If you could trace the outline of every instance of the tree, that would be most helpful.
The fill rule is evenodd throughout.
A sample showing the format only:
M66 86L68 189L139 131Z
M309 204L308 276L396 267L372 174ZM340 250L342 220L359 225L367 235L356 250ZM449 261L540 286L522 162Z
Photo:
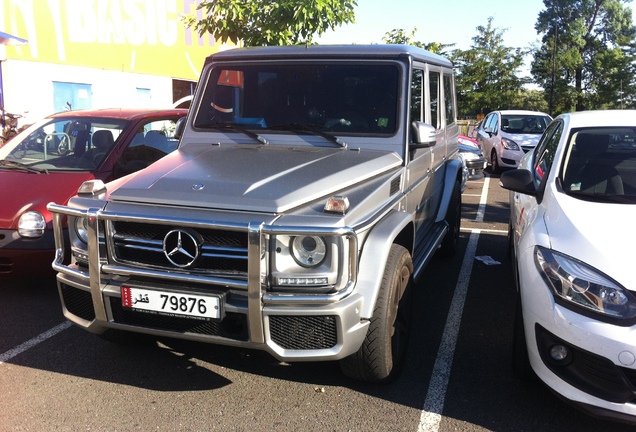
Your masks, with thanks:
M634 67L636 39L636 30L632 23L632 12L626 5L631 0L544 0L545 10L540 12L535 27L539 35L543 34L542 43L535 55L531 70L535 82L544 88L550 105L549 109L552 114L576 110L618 108L633 105L636 92L634 77Z
M384 34L386 35L382 38L384 43L389 44L401 44L412 45L430 51L430 52L444 56L448 56L446 49L456 45L454 44L444 44L437 42L425 43L413 40L418 27L414 27L410 34L408 36L404 29L394 29Z
M519 94L523 91L523 87L529 80L518 75L526 52L519 48L510 48L503 45L503 35L504 31L493 27L493 18L489 17L487 27L477 26L478 35L473 38L473 44L469 50L455 50L452 54L451 58L455 63L457 75L456 83L461 117L471 117L480 113L486 113L493 109L524 108L514 105L520 101Z
M201 35L209 33L217 40L225 43L229 41L237 45L241 43L246 46L283 45L311 43L314 36L343 24L355 22L354 7L358 5L355 0L222 0L212 1L202 1L196 8L204 11L205 18L201 19L191 15L184 17L186 26L194 28Z

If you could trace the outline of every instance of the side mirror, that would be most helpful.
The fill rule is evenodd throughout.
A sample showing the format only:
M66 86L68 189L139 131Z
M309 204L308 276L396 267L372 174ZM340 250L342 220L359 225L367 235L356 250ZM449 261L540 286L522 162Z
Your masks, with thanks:
M410 149L426 148L434 146L436 143L436 129L432 126L426 123L418 121L414 121L411 126L413 137L412 142L410 145Z
M484 132L488 134L491 138L493 134L493 130L489 127L486 127L485 129L484 127Z
M175 139L180 140L181 137L185 128L186 117L181 117L183 118L178 119L176 123L174 137Z
M529 170L523 169L513 169L515 170L506 171L501 174L499 182L501 187L505 188L505 189L520 193L533 196L537 196L540 195L534 185L532 174Z

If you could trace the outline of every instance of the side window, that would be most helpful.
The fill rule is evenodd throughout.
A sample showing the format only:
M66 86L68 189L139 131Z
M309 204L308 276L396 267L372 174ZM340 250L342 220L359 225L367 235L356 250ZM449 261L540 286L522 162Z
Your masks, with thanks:
M440 72L429 71L429 81L430 103L430 116L431 116L429 124L430 124L437 129L441 128L440 113Z
M534 156L535 160L533 168L533 174L535 186L538 188L542 181L549 173L551 169L556 151L563 132L563 124L560 122L555 122L546 131L542 139L537 146Z
M172 151L176 150L178 144L178 140L174 138L176 123L176 119L163 119L147 123L139 126L136 133L128 147L124 151L121 157L118 161L114 171L114 177L120 177L135 172L148 166Z
M495 125L494 125L496 118L496 114L489 114L484 121L484 129L487 129L494 133L494 129Z
M413 71L411 85L411 97L410 106L411 122L416 121L424 121L423 114L422 94L423 86L423 77L424 75L422 69L414 69Z
M454 92L452 76L453 75L445 74L443 76L444 92L445 110L445 114L446 124L451 124L455 123L456 116L454 100Z

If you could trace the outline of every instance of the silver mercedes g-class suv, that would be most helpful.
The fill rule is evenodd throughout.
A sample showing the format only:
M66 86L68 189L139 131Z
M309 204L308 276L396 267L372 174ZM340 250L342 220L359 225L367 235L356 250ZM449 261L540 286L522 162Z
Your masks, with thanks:
M456 158L458 130L452 64L447 59L414 47L398 45L266 47L228 50L211 55L205 62L187 119L178 126L179 148L149 167L106 185L96 180L85 182L67 205L48 204L54 215L57 254L54 262L64 315L78 326L112 340L142 334L265 350L281 361L338 360L345 375L374 383L392 380L404 359L415 283L434 254L452 255L459 235L461 164Z

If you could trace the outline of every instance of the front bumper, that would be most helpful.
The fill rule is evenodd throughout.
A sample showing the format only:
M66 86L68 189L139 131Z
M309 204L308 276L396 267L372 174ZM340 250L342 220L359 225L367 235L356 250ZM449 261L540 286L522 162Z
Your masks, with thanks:
M52 264L54 257L55 244L53 231L47 230L42 237L33 239L20 237L15 230L0 230L0 276L48 276L53 275Z
M466 166L468 170L468 179L470 180L479 178L482 176L483 172L487 166L487 160L482 156L477 159L470 159L466 160Z
M525 153L520 150L513 150L503 149L500 156L500 166L508 168L517 168L521 159Z
M519 271L524 323L530 363L539 378L561 397L594 415L627 421L636 422L636 326L622 327L585 317L554 302L553 296L534 266L531 247L528 252L519 256ZM550 348L561 345L566 348L568 355L561 361L554 360L550 354Z
M332 294L305 294L275 293L268 291L263 269L264 237L282 228L257 225L248 227L249 245L247 249L248 275L247 280L230 279L222 276L211 277L109 262L104 233L98 228L105 219L117 217L98 212L88 217L89 246L88 265L63 265L58 257L63 245L57 244L58 258L54 263L64 315L77 325L97 334L114 329L189 340L258 349L268 352L281 361L339 360L357 351L365 338L369 322L361 317L363 297L354 290L356 281L354 274L346 275L344 288ZM122 306L121 285L143 286L169 293L189 294L220 293L224 313L220 319L203 320L192 317L163 315L139 311ZM349 269L357 268L357 236L346 229L339 228L332 231L347 238L349 243ZM59 228L63 213L73 216L87 216L84 212L60 206L53 206L55 226Z

